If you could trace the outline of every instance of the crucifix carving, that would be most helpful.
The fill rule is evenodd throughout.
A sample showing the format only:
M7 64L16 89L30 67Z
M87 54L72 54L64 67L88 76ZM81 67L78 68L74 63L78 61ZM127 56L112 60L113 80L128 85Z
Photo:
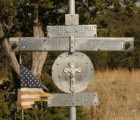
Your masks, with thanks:
M64 69L64 73L67 73L65 74L70 73L70 89L73 93L74 91L75 85L75 81L76 73L80 73L81 72L81 68L79 67L80 68L76 68L76 63L72 61L72 62L69 63L70 67L71 68L66 68Z

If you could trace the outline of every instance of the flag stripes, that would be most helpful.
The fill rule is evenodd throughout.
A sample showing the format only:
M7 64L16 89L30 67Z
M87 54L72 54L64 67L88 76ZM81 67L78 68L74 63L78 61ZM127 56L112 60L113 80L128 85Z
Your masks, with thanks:
M19 91L19 97L18 97L21 104L21 108L24 109L32 108L34 104L34 102L41 101L45 101L45 102L49 101L47 99L48 96L50 96L52 95L43 91L43 87L44 89L45 87L41 82L41 81L36 78L29 69L28 69L22 65L20 66L21 82L21 89Z

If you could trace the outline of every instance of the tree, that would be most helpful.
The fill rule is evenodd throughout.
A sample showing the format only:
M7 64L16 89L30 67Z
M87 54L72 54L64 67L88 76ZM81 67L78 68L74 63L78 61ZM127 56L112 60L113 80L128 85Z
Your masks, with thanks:
M139 11L137 7L135 5L136 0L131 0L133 1L127 0L123 1L117 0L97 0L95 1L81 0L81 4L79 0L77 11L80 15L80 20L81 24L97 24L98 32L98 36L103 37L134 37L135 39L135 50L131 52L109 52L87 53L91 58L94 64L95 63L94 67L100 69L104 68L108 68L125 67L131 69L137 66L139 69L139 47L137 47L139 43L139 37L138 39L139 34L138 30L139 28L137 27L139 24L138 20L139 16Z
M2 9L0 17L0 24L1 38L1 42L6 54L10 61L11 65L14 70L18 75L20 74L19 69L19 64L17 59L15 53L12 52L11 53L9 44L8 39L9 34L13 32L15 27L17 27L17 23L18 24L20 20L19 12L20 14L22 10L22 12L25 18L20 24L24 24L26 18L27 21L27 17L26 15L29 14L29 11L26 11L26 6L27 8L29 3L30 4L32 9L32 16L31 16L33 20L33 36L36 37L43 37L44 35L41 24L39 20L38 11L39 13L39 6L36 0L34 3L33 1L31 5L29 2L30 1L26 1L20 2L20 0L12 0L14 1L8 0L1 0L1 1L0 5ZM32 54L33 59L32 66L32 70L34 74L40 76L42 69L44 63L47 55L47 53L43 52L41 53L35 52L33 53ZM29 24L27 23L25 23L25 24ZM28 20L27 22L29 22ZM20 27L22 27L21 25ZM12 11L14 12L11 12Z
M59 10L60 8L64 10L62 10L63 12L66 8L65 9L66 4L63 4L67 2L63 0L60 2L56 0L48 1L50 0L5 0L1 0L0 5L2 9L0 15L0 29L1 33L0 38L1 42L7 56L8 57L12 67L17 74L19 75L19 64L17 59L15 53L10 52L10 49L8 39L9 36L14 36L19 37L24 35L29 37L30 36L39 37L43 37L45 32L42 30L45 29L45 24L55 24L53 23L59 24L63 22L62 20L61 13ZM47 52L33 52L32 55L32 72L39 77L40 77L43 65L47 56Z
M15 54L11 52L9 47L8 38L10 36L26 36L43 37L45 32L44 31L47 24L64 24L64 16L61 16L68 11L67 10L68 6L67 5L68 1L62 0L60 2L56 0L48 1L50 0L11 0L1 0L0 5L1 8L0 19L1 42L6 54L9 59L13 69L19 76L19 64ZM131 0L133 1L126 0L122 2L118 0L105 0L107 1L101 0L92 1L84 0L77 0L76 3L76 10L80 15L80 20L82 24L92 24L96 22L96 18L100 15L106 14L107 10L111 10L115 12L124 12L127 14L132 15L134 12L133 8L135 7L134 2L135 4L136 0ZM32 69L33 73L39 77L40 77L43 65L47 56L47 52L35 52L33 53L32 54ZM103 22L101 24L105 25Z
M135 67L136 68L140 68L140 40L139 38L140 30L138 27L140 23L139 20L140 16L140 12L137 7L136 9L134 4L136 0L124 0L121 3L120 0L92 0L94 1L86 0L76 0L76 13L80 14L80 24L98 24L98 36L104 37L108 37L108 36L112 37L118 36L123 37L127 36L128 37L135 36L135 52L124 52L126 53L118 52L103 52L89 53L90 57L94 64L96 69L101 69L109 67L109 68L124 67L131 68ZM64 24L64 15L67 11L68 5L67 7L68 0L8 0L0 0L0 6L1 10L0 15L0 41L1 45L4 49L8 59L15 72L19 75L19 64L17 58L17 54L10 52L8 38L13 36L18 37L22 36L25 37L34 36L36 37L45 36L46 26L49 25L59 25ZM40 76L45 59L47 57L47 53L34 52L32 55L32 70L35 75ZM59 109L50 108L47 112L47 114L45 110L43 114L46 118L55 119L68 119L68 114L63 114L64 109ZM49 87L50 92L58 92L58 89L54 85L50 76L46 72L46 67L40 79ZM5 119L10 119L11 110L11 106L7 105L2 98L0 104L1 109L0 113L0 117L3 117L3 114L9 117ZM26 119L32 119L33 115L31 112L27 110ZM25 53L23 57L26 62L31 58L28 58L29 54ZM52 58L48 58L53 60L58 55L58 51L57 53L53 53ZM78 115L80 119L84 118L84 113L82 116ZM17 85L17 80L12 84ZM42 111L39 113L42 114ZM15 75L12 76L16 77Z

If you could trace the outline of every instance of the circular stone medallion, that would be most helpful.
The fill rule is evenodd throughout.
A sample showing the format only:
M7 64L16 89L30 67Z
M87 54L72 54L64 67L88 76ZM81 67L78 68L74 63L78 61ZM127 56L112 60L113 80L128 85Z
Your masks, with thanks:
M64 53L58 56L53 65L52 70L52 74L53 80L56 86L58 86L59 89L67 93L76 93L81 92L85 89L86 89L89 84L92 79L93 81L94 69L92 63L88 57L84 54L79 52L75 52L71 54L70 54L67 52Z

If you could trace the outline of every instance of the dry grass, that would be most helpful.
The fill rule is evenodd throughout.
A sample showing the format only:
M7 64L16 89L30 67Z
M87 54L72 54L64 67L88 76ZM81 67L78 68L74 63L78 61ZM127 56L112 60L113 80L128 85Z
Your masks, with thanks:
M100 72L102 71L96 71L95 73L93 82L90 85L86 91L91 92L96 92L98 93L99 101L99 105L96 107L91 107L83 108L87 110L88 112L88 119L91 120L140 120L140 70L135 70L129 71L125 69L120 69L116 70L107 70Z

